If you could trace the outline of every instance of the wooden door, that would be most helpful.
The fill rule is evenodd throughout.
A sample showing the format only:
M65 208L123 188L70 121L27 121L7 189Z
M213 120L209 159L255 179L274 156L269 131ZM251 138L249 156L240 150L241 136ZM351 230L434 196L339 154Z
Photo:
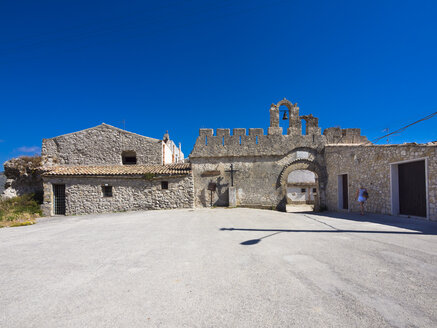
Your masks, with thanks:
M347 174L343 174L345 175L342 175L342 187L343 193L342 198L343 196L343 209L348 209L348 179Z
M417 161L415 162L404 163L398 165L399 189L399 206L400 214L426 217L426 194L425 161Z

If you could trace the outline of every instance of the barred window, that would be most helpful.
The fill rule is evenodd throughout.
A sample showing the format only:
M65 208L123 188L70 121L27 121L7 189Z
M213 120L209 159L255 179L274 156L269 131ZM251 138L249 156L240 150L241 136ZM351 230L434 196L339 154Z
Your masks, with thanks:
M112 190L112 186L110 186L104 185L106 186L102 186L103 197L112 197L113 195Z

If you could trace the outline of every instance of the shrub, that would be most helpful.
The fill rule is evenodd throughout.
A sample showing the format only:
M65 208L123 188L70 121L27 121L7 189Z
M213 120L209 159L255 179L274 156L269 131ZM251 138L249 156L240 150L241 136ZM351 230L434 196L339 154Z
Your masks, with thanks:
M31 194L26 194L26 195L14 197L9 199L3 200L0 201L0 221L16 221L24 218L28 219L37 217L42 215L42 212L38 203L35 199L35 195Z

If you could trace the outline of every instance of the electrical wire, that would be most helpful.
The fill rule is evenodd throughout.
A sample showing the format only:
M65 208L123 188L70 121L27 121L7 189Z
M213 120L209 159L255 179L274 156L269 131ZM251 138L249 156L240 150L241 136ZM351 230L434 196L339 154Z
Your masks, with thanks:
M383 139L391 135L400 133L407 129L407 128L412 126L418 123L422 122L431 118L437 115L437 112L433 112L435 113L430 114L419 120L409 124L397 130L385 135L372 140L371 142L375 143L382 139Z

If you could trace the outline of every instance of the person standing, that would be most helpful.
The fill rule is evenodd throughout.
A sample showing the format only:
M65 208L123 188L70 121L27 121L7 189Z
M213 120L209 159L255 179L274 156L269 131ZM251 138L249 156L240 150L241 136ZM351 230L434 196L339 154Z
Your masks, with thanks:
M360 185L360 187L357 191L357 196L356 194L357 200L360 203L361 213L359 214L364 215L364 206L367 200L368 196L368 194L367 189Z

